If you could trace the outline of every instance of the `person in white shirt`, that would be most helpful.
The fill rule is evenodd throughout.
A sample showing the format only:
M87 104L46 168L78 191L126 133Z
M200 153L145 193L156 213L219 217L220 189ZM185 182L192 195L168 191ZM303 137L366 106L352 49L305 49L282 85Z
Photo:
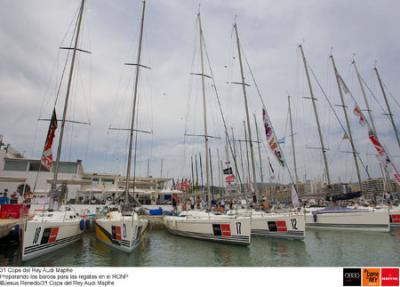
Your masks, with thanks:
M202 210L206 209L206 203L203 198L200 203L200 209Z

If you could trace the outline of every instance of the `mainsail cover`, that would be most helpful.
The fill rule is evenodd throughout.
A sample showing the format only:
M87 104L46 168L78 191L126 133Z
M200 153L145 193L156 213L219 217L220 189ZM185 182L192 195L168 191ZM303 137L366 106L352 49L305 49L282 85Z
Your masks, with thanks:
M280 165L284 167L285 165L282 152L279 145L276 135L274 131L269 117L265 108L264 107L262 111L263 113L263 119L265 130L265 132L268 144L271 150L280 164Z
M55 132L57 128L57 120L55 108L54 108L48 131L44 148L43 153L41 159L41 164L46 170L50 171L52 167L53 162L52 151L52 147L55 135Z

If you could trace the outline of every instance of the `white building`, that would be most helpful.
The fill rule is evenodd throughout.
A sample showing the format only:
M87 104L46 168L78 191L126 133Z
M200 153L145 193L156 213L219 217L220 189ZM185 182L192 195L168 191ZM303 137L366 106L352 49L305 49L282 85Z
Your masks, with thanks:
M53 173L45 170L46 169L40 167L40 160L36 159L27 159L22 154L17 151L9 144L4 143L2 136L0 136L0 192L1 194L7 191L9 196L15 192L22 194L23 190L28 193L34 191L36 195L41 194L48 194L53 177ZM91 184L91 181L82 179L84 171L81 160L77 160L76 162L60 162L58 178L57 184L66 183L68 187L68 192L67 199L75 198L78 190L82 190L82 186Z
M7 190L9 196L16 192L22 195L24 188L26 193L33 192L35 197L46 196L50 189L53 178L53 172L46 171L43 167L41 168L39 159L27 159L10 145L4 143L2 136L0 134L0 195ZM68 188L67 201L73 200L76 201L88 200L94 197L102 198L106 195L115 194L117 195L122 193L126 185L125 177L117 174L93 173L85 173L81 159L74 162L60 162L57 184L65 183ZM169 178L136 177L135 181L131 178L128 186L133 194L133 189L160 190L165 187L170 180Z

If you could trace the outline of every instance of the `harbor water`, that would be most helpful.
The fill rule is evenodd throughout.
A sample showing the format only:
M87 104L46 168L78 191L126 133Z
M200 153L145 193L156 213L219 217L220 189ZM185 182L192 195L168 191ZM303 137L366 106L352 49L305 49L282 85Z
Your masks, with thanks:
M175 236L162 229L153 229L148 232L145 239L133 253L127 254L109 248L96 240L94 233L86 233L81 240L67 247L30 261L22 263L18 256L18 246L0 245L0 266L85 266L89 267L98 266L128 266L135 267L146 266L150 267L163 266L207 266L211 267L224 266L258 266L262 267L283 266L400 266L400 227L387 233L340 231L313 231L307 230L305 241L298 241L260 237L253 236L251 246L236 246L186 238Z

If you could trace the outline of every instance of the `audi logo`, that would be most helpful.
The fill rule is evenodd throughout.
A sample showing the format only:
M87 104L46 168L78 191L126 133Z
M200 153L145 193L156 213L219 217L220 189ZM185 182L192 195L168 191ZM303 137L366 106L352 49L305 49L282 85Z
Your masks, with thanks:
M344 277L347 278L358 278L356 279L360 278L360 274L358 273L345 273Z

